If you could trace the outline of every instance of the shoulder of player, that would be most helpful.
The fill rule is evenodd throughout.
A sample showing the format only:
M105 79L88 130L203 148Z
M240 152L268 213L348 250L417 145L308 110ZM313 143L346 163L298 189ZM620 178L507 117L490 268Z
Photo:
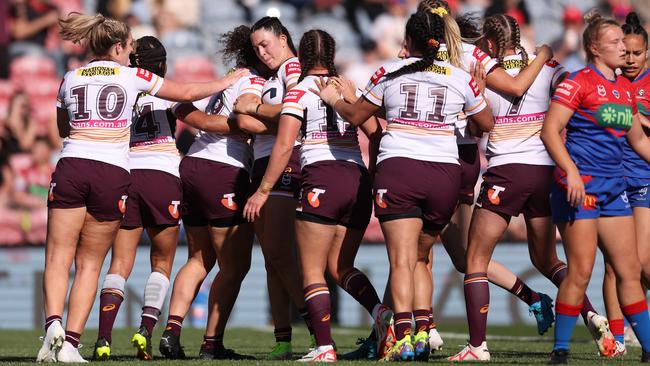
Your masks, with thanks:
M301 73L301 69L300 64L297 57L292 57L281 64L280 68L278 69L279 73L283 73L285 75L299 74Z
M301 81L287 92L283 100L283 103L293 103L304 104L308 102L312 98L317 98L317 95L308 90L311 88L317 88L314 82L310 77Z

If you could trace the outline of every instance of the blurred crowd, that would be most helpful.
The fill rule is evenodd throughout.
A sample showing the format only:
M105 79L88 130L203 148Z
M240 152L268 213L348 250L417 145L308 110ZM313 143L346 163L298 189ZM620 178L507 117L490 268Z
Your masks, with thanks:
M339 71L360 86L364 85L380 63L396 57L402 41L405 22L417 5L417 0L99 0L1 0L0 5L0 245L44 244L47 214L46 205L50 179L61 143L56 126L54 105L59 84L65 71L80 65L89 59L83 47L59 39L57 21L71 12L96 13L126 21L131 27L135 39L145 35L156 35L167 48L169 72L167 76L179 80L206 80L226 72L229 66L224 64L219 54L218 36L243 23L249 24L266 15L279 17L293 35L296 44L304 31L314 28L324 29L332 34L337 43L337 59ZM632 8L650 25L650 0L448 0L451 7L457 15L467 14L476 19L495 13L506 13L516 18L522 28L523 44L532 51L536 44L547 43L553 47L556 59L572 71L584 67L584 55L581 50L582 16L588 10L595 7L621 21ZM522 222L514 219L505 240L525 240L525 229ZM178 143L181 150L186 149L193 139L194 130L179 127ZM383 237L374 219L366 235L366 241L381 241Z

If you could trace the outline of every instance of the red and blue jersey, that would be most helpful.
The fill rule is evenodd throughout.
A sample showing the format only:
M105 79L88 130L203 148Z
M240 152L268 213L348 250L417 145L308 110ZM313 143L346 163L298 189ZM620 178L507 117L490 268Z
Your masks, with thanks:
M581 175L602 176L602 177L623 176L623 147L622 140L632 125L633 115L636 111L633 99L631 82L622 76L617 76L615 80L609 80L591 64L584 68L569 75L556 89L552 102L561 104L571 109L574 113L567 124L566 147L572 159L575 163Z
M638 155L631 147L627 141L627 139L622 140L624 155L623 161L624 173L626 177L643 178L650 178L650 164ZM635 98L639 112L646 116L650 116L650 69L646 70L632 82Z

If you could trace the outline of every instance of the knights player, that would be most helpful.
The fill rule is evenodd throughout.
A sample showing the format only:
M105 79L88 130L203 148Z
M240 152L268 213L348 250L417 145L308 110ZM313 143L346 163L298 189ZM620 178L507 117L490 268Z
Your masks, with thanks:
M627 185L626 194L633 211L636 235L637 253L641 264L643 285L647 288L650 280L650 228L647 224L650 220L650 198L648 191L650 184L650 164L639 156L623 137L623 149L624 153L623 164L625 179ZM639 113L648 116L650 109L650 101L646 93L650 91L650 80L648 69L646 65L648 60L648 35L635 12L627 14L626 22L621 26L625 35L624 41L626 48L625 64L621 68L625 77L631 81L638 105ZM624 317L616 293L616 279L612 266L607 262L603 289L603 293L610 327L617 344L616 355L626 354Z
M640 283L641 268L638 256L633 217L625 187L622 138L627 138L630 145L643 159L650 160L650 143L642 128L631 84L625 77L616 74L616 69L625 65L625 53L624 34L617 22L593 12L585 17L587 26L583 34L583 42L589 65L583 69L571 74L557 87L543 125L541 137L550 155L557 165L551 192L552 216L561 233L569 265L567 278L560 285L556 302L555 342L550 363L567 363L569 343L578 316L583 306L584 293L589 282L595 259L596 249L600 245L616 276L618 298L624 315L632 326L643 348L642 362L650 362L650 323L645 296ZM599 344L601 355L610 356L616 352L616 343L606 323L598 331L606 335ZM565 145L560 132L565 128L567 132Z

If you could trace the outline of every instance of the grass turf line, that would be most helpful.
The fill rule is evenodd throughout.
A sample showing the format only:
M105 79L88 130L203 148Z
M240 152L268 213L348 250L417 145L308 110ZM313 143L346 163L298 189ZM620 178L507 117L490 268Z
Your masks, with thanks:
M225 366L274 365L297 365L292 361L269 361L264 359L275 343L271 329L248 329L236 328L227 330L225 344L240 353L252 355L259 359L254 361L204 361L196 359L202 339L202 329L184 328L182 335L182 343L189 360L175 361L165 360L157 350L162 327L157 327L153 339L154 361L145 365L193 365L218 363ZM490 365L533 364L546 364L552 345L552 329L543 337L536 338L536 328L527 326L488 327L488 334L498 337L493 340L487 339L492 358ZM38 337L43 335L41 331L24 331L0 330L0 364L23 365L34 365L35 356L41 344ZM628 347L628 354L622 359L604 359L599 357L595 346L586 329L580 324L576 329L572 345L570 363L575 365L612 364L637 364L640 358L640 348ZM142 366L144 362L135 359L135 351L129 342L136 329L118 329L113 333L112 358L107 364L123 366ZM443 350L431 356L429 362L449 364L445 358L461 350L465 342L463 335L467 334L467 326L442 324L437 327L442 332L445 343ZM339 354L354 350L356 338L367 336L370 329L344 328L334 328L333 337L337 343ZM306 352L309 345L309 338L305 329L301 327L294 328L293 343L294 357L300 357ZM90 328L82 337L83 346L80 350L83 357L90 361L97 331ZM341 361L337 363L362 366L376 363L369 361ZM497 336L513 338L501 339Z

